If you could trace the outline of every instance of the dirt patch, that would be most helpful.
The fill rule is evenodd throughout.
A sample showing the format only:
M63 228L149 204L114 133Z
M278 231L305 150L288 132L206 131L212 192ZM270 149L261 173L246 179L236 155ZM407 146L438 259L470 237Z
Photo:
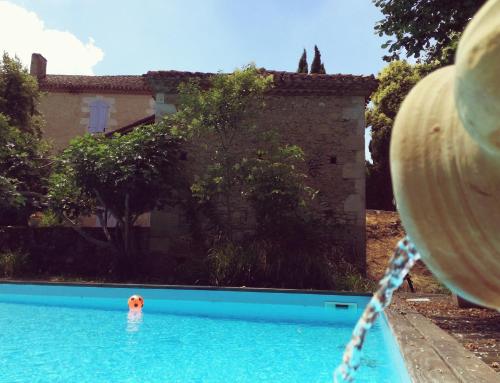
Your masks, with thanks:
M397 212L382 211L376 210L368 210L366 217L367 257L367 274L370 279L377 281L382 277L385 271L389 260L392 255L399 240L406 236ZM410 274L413 285L416 292L437 293L446 293L447 289L440 283L435 278L422 262L417 262ZM409 286L406 282L401 290L410 291Z
M410 311L416 311L428 318L438 326L452 335L467 349L472 352L495 370L500 373L500 313L493 310L474 308L464 309L458 308L451 294L442 284L438 282L422 262L418 262L410 273L416 293L411 293L407 283L395 295L392 307L404 314ZM367 210L367 274L370 279L378 281L384 273L390 258L398 241L405 235L399 216L396 212ZM406 300L414 298L429 298L429 302L410 302Z

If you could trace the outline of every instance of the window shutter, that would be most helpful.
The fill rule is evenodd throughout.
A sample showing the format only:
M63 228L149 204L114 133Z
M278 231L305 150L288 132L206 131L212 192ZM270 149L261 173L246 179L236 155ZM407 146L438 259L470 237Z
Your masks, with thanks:
M98 106L96 102L94 102L90 105L90 109L89 128L89 132L92 133L96 133L99 131L97 130L98 124Z
M104 132L108 122L109 110L109 105L104 101L100 100L96 100L91 103L90 107L89 130L90 133L100 133Z

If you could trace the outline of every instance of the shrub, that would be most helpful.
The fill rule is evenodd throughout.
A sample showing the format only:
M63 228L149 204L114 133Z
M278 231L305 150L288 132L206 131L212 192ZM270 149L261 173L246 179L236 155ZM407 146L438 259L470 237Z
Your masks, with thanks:
M217 243L209 252L208 259L209 281L213 285L253 286L260 285L266 282L265 277L267 266L267 250L264 243L253 242L243 245L229 241Z
M62 225L62 221L59 215L53 211L51 210L47 210L41 213L39 222L38 226L41 227L47 227L58 226Z
M88 241L105 248L110 248L119 254L123 271L128 272L134 247L132 229L141 215L157 208L160 209L177 203L180 190L188 188L183 182L181 138L172 138L168 128L161 124L143 125L125 135L116 134L111 138L100 135L86 135L75 138L59 157L50 179L49 192L50 207ZM100 220L105 241L85 234L79 227L77 220L80 216L95 214ZM111 216L115 217L117 224L113 235L107 228L107 219Z
M364 292L368 293L373 292L377 289L377 283L363 276L355 266L342 259L331 267L332 273L333 284L336 290L355 292Z
M25 252L19 251L6 251L0 253L0 272L3 277L9 278L21 275L26 267L28 260L28 256Z
M287 288L303 288L326 289L333 288L330 267L327 258L322 254L308 251L303 248L285 248L280 242L263 240L253 237L241 242L227 241L218 243L210 249L208 257L209 283L216 285L247 286Z

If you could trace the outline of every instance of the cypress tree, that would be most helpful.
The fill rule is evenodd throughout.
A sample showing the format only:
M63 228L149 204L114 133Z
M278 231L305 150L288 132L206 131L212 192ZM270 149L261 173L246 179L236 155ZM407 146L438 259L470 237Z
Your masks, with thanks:
M304 48L303 53L299 61L297 72L298 73L308 73L308 67L306 50Z
M321 63L320 74L326 74L326 71L323 63Z
M315 52L313 61L311 65L311 68L310 73L321 73L322 67L321 58L321 54L317 46L315 44L314 48Z

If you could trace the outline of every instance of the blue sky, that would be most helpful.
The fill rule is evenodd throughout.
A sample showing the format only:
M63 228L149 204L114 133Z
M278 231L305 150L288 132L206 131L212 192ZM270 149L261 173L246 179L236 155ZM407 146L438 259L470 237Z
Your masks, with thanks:
M0 49L16 54L28 65L31 52L37 51L48 58L48 73L103 74L142 74L149 70L228 71L251 62L269 69L295 71L303 48L307 48L309 65L311 62L315 43L320 48L327 73L376 74L384 65L382 58L384 52L379 46L385 41L374 33L374 24L383 17L370 0L144 0L140 1L122 0L0 0ZM7 32L2 31L2 21Z
M328 73L376 74L383 65L381 44L384 40L373 34L374 23L382 17L370 0L183 0L145 0L141 1L111 0L15 0L10 2L36 13L45 24L46 28L69 31L82 41L93 38L96 45L104 51L104 58L93 67L94 74L142 74L148 70L163 69L210 71L222 70L227 71L250 62L270 69L294 71L303 47L311 57L314 44L319 45Z

